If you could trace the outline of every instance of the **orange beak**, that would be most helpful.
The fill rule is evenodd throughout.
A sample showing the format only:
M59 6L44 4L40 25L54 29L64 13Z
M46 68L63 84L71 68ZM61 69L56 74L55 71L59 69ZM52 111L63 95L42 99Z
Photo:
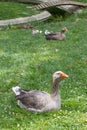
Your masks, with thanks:
M62 72L61 77L62 78L67 78L68 76L68 75Z

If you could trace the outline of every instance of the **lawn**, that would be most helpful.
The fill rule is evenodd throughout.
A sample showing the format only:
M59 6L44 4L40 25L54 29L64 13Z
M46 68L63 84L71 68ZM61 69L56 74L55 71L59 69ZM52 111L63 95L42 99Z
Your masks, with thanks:
M19 3L9 2L0 2L0 20L12 19L13 18L23 17L30 16L34 14L37 14L41 11L36 11L35 9L35 11L31 8L31 4L24 4L20 3L19 5Z
M80 14L74 14L65 18L61 21L57 20L48 22L37 22L32 24L35 28L44 31L40 34L32 35L32 29L12 29L14 28L4 30L0 30L0 129L3 130L87 130L87 79L86 81L87 73L87 8ZM11 89L14 86L19 86L26 89L36 89L44 91L50 92L52 79L52 75L56 70L61 70L70 76L61 83L60 91L61 95L62 105L60 110L46 113L32 113L18 107L15 98L15 96ZM44 36L44 32L47 28L50 31L59 31L65 26L70 30L66 33L67 39L64 41L46 41Z

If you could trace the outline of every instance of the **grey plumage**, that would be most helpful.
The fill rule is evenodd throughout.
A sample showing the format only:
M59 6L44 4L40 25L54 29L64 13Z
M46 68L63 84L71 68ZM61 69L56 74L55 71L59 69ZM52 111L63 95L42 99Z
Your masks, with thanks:
M45 32L45 38L48 40L65 40L66 39L65 32L68 31L66 27L62 29L61 32L54 32L56 33L51 32L47 32L47 29Z
M21 108L25 108L27 110L35 112L40 112L53 110L58 109L60 109L61 105L60 95L59 90L59 83L63 78L67 78L68 76L62 72L60 71L58 71L53 74L52 88L51 93L43 92L45 91L34 90L30 90L30 91L22 89L21 88L17 86L12 88L13 91L16 95L16 99L18 100L18 104Z

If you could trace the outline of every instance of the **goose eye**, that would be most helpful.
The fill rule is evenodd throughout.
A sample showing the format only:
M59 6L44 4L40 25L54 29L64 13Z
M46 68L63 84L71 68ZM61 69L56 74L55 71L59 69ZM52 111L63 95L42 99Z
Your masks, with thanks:
M57 75L60 75L59 71L58 73L57 71Z

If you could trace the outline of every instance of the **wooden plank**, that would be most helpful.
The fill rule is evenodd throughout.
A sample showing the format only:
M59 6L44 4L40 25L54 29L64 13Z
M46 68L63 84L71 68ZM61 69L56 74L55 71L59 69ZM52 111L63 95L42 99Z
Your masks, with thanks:
M72 5L76 6L87 7L87 3L78 2L72 1L60 1L62 2L58 1L55 1L51 2L47 2L43 3L33 6L34 10L35 9L39 8L37 9L43 9L56 6L67 5Z

